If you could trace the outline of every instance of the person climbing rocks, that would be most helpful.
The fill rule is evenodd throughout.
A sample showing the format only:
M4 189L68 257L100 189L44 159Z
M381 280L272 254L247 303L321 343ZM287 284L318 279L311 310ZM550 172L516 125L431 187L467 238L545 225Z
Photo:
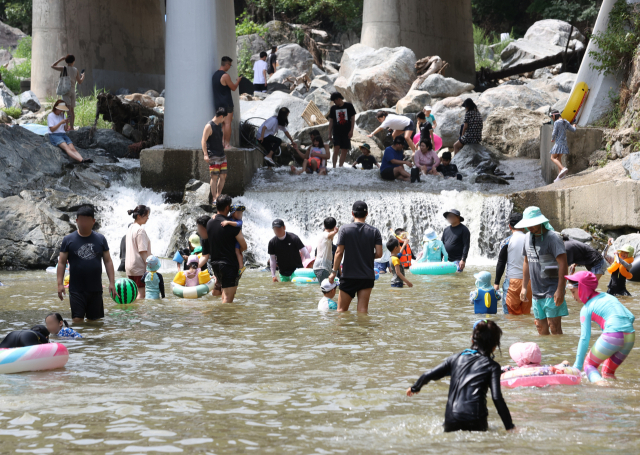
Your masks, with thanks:
M413 155L416 151L412 138L415 131L415 125L413 121L407 117L390 113L381 110L376 113L376 118L382 124L367 136L372 137L379 132L385 129L389 129L393 130L392 136L394 139L394 144L397 137L403 137L411 149Z
M231 92L237 90L242 77L238 77L234 85L228 73L232 65L233 60L227 56L223 56L221 60L221 67L212 75L212 83L214 102L214 109L217 113L219 108L224 108L227 114L224 119L223 130L223 141L225 149L230 147L231 133L234 108L234 104Z
M275 166L275 162L273 159L274 153L278 151L283 141L277 137L278 131L282 131L290 141L293 148L298 152L298 147L291 136L286 127L288 126L288 117L290 113L289 108L283 107L278 110L277 115L271 117L264 121L258 129L256 135L258 140L267 152L265 159L269 165Z
M575 132L576 128L575 124L571 124L566 120L562 118L560 112L553 110L550 115L554 123L551 141L555 143L550 151L551 161L558 167L558 175L553 183L557 182L566 176L568 169L562 164L561 157L569 154L569 149L567 141L567 131Z

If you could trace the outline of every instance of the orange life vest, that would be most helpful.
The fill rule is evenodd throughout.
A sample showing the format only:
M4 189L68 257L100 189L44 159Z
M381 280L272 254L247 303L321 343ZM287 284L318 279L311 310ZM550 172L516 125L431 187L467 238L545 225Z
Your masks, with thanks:
M612 274L616 272L617 271L619 271L621 275L627 279L632 279L633 275L623 266L618 262L614 262L607 270ZM633 256L629 258L623 260L628 263L632 263L634 260Z
M409 244L407 243L405 247L401 250L399 258L401 263L403 267L407 270L411 267L412 255L412 251ZM398 240L401 241L400 237Z

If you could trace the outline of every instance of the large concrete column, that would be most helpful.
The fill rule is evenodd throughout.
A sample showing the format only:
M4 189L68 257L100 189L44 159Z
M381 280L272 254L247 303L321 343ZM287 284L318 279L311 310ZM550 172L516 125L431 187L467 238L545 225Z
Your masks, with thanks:
M78 69L86 69L85 81L79 88L80 93L88 95L95 87L113 90L123 87L133 91L150 88L160 90L164 89L164 0L143 0L133 2L129 0L103 0L97 1L75 0L33 0L33 33L32 90L42 99L55 93L59 73L50 69L51 64L59 58L67 54L75 54Z
M428 56L438 55L450 65L445 75L467 82L475 83L475 66L473 40L471 0L364 0L363 21L361 43L374 48L405 46L413 50L418 59Z
M232 68L229 72L231 79L235 81L237 74L236 40L235 35L235 18L233 0L190 0L186 2L182 0L167 0L166 67L165 73L166 83L164 147L176 149L200 149L203 129L205 125L214 115L212 84L212 75L220 66L222 56L229 56L234 60ZM237 90L234 94L234 119L232 145L238 145L238 120L241 116Z

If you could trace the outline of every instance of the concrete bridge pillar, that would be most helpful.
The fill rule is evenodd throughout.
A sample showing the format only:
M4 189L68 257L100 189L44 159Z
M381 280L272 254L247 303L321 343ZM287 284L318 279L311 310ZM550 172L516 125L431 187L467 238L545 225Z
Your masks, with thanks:
M205 125L214 115L212 83L212 75L220 66L222 56L229 56L234 60L229 75L233 81L237 78L237 66L234 5L232 0L167 0L166 49L165 77L166 83L164 144L165 148L182 149L200 149L202 134ZM240 117L239 95L237 90L234 94L234 119L232 145L238 145L238 121Z
M413 50L418 59L428 56L438 55L450 65L445 74L465 82L475 83L475 68L473 38L471 0L364 0L363 21L361 43L374 48L405 46Z

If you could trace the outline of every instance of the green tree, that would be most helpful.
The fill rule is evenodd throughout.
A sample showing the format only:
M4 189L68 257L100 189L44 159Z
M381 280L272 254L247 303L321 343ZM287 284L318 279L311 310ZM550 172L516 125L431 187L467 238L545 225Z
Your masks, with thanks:
M246 0L247 8L255 17L259 17L263 21L268 21L274 19L303 24L320 26L342 30L353 28L360 29L362 18L363 0Z
M0 0L0 21L1 21L13 27L18 28L28 35L31 35L32 29L32 0Z

